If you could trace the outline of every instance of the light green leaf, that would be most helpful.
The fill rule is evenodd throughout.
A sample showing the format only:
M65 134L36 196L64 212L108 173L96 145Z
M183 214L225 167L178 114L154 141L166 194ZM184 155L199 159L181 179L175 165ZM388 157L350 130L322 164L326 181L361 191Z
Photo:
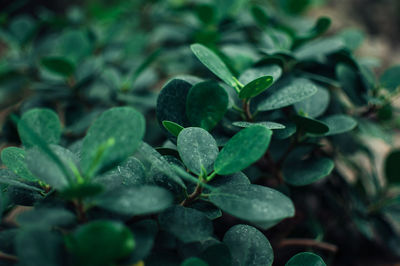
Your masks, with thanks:
M199 60L212 72L217 76L222 79L225 83L232 87L237 87L237 82L233 75L223 61L211 50L203 45L199 44L192 44L190 47L192 51Z
M263 126L256 125L251 127L243 129L231 138L221 151L216 159L214 166L215 172L221 175L228 175L243 170L262 157L269 145L272 134L271 130Z
M255 223L276 223L286 218L294 216L294 206L291 200L283 194L271 188L257 185L248 185L240 184L236 185L224 186L212 192L209 198L212 203L226 212L241 219Z
M183 130L179 135L177 141L177 145L178 151L183 162L188 169L199 176L202 172L203 167L208 174L213 170L214 162L217 157L219 152L217 144L215 140L210 133L205 130L201 128L190 127Z
M283 169L284 181L291 185L296 186L301 186L308 185L324 178L330 174L334 168L334 163L331 159L327 158L311 158L304 160L296 159L284 161Z
M243 72L240 76L239 80L242 84L246 85L254 80L264 76L272 76L273 80L272 82L274 83L281 77L282 73L282 69L279 65L273 64L263 66L259 67L251 68Z
M159 215L159 221L161 228L172 234L183 242L186 243L201 241L205 240L212 236L213 231L213 227L211 221L201 212L197 210L190 208L183 207L178 205L170 208L165 211Z
M343 42L340 38L334 38L330 38L318 39L311 42L307 42L293 52L295 56L299 61L307 60L311 60L319 57L328 55L344 48L345 46Z
M32 130L36 135L40 136L43 141L48 144L56 144L59 142L61 135L61 126L60 122L56 113L49 109L36 108L28 111L23 114L20 121L18 123L18 132L21 140L24 146L28 148L33 146L37 144L35 140L27 130Z
M271 76L264 76L256 79L247 84L240 90L239 94L239 98L242 99L249 99L254 97L258 95L263 92L273 84L273 77Z
M329 127L329 131L324 135L328 136L333 135L340 134L353 130L357 125L357 121L351 117L346 115L340 114L336 114L338 115L332 115L321 120Z
M67 249L76 257L79 265L95 266L96 265L111 265L118 259L128 256L133 250L135 246L135 241L132 232L124 225L118 222L102 220L98 220L83 225L77 229L70 235L67 236L66 241Z
M83 141L82 147L80 164L82 171L86 176L90 177L94 175L101 169L106 169L114 166L124 160L138 148L144 135L145 127L145 121L143 115L131 107L115 107L105 112L91 125Z
M271 246L267 238L258 230L252 226L239 224L232 227L227 231L223 239L223 241L229 248L233 258L232 262L232 266L268 266L272 265L274 257L273 251Z
M4 165L9 169L15 173L17 175L23 179L29 181L37 181L37 179L29 170L26 164L25 159L25 150L15 147L9 147L4 149L3 149L1 153L1 159Z
M189 120L193 126L201 127L209 131L214 128L223 117L227 110L229 102L229 98L227 93L224 88L223 88L216 83L211 81L204 82L198 83L191 88L188 94L186 104L186 113Z
M253 122L239 121L235 121L237 122L233 122L232 125L244 128L250 127L256 125L264 126L269 129L284 129L285 127L284 125L274 122L267 121L263 122Z
M299 253L292 257L285 265L286 266L306 266L304 265L311 266L326 266L325 262L322 259L322 258L315 254L310 252L301 252L303 253Z
M97 201L97 205L110 211L124 215L128 215L130 216L157 213L167 208L172 204L173 198L169 191L160 187L148 185L142 185L144 186L139 186L122 189L114 191L111 191L100 196Z
M281 88L270 96L263 100L258 104L258 110L262 111L266 111L278 109L285 107L304 100L308 98L317 93L318 89L313 83L308 80L301 78L292 80L290 84Z
M167 129L173 136L177 137L179 134L179 133L185 128L174 122L166 120L162 121L162 123L165 129Z
M327 89L323 88L324 87L317 86L317 90L318 89L316 93L310 97L300 102L295 103L294 106L296 110L299 114L307 115L308 117L315 118L321 115L325 112L328 107L330 100L330 95Z

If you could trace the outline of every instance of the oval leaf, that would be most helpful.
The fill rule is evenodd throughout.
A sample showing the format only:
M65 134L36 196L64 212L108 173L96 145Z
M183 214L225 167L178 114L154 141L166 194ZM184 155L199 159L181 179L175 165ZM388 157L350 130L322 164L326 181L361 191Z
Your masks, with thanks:
M326 265L322 259L322 258L315 254L308 252L304 252L297 254L290 259L285 265L286 266L306 266L304 265L311 266L326 266Z
M177 137L179 134L179 133L185 128L174 122L166 120L162 121L162 123L165 129L167 129L173 136Z
M221 151L216 159L214 166L215 172L221 175L229 175L241 171L253 163L260 159L267 149L271 139L272 131L264 126L256 125L242 130L230 139Z
M46 57L41 60L41 65L47 70L53 73L64 77L68 77L72 75L73 74L75 70L75 66L72 62L65 58L59 57Z
M83 173L90 177L94 175L100 168L106 169L117 164L125 159L135 151L139 146L143 137L145 129L145 121L143 115L138 112L134 109L129 107L115 107L105 112L93 123L83 141L81 159L81 166Z
M1 159L3 163L6 167L12 171L17 175L23 179L29 181L37 181L37 178L31 173L26 164L25 159L25 154L26 156L25 150L15 147L9 147L4 149L3 149L1 153Z
M317 117L321 115L325 112L328 107L330 100L330 95L327 89L323 88L324 87L317 86L318 91L315 94L308 98L300 102L296 103L295 104L294 106L297 112L300 114L306 115L313 118Z
M240 121L236 121L238 122L233 122L232 125L244 128L250 127L255 125L259 125L264 126L269 129L283 129L286 127L283 125L278 123L266 121L264 122L252 122Z
M398 66L394 66L388 69L382 74L380 78L380 82L383 87L387 89L391 92L393 92L400 86L400 82L399 78L400 74L400 65L396 65Z
M246 266L250 265L257 266L267 266L272 264L274 257L273 251L271 246L267 238L260 231L253 227L248 225L244 225L240 224L232 227L227 231L222 241L229 247L232 255L232 266Z
M217 157L219 152L217 144L215 140L210 133L205 130L200 128L191 127L185 129L180 133L178 137L177 144L178 151L183 162L189 170L198 175L202 173L203 167L207 172L207 174L213 170L214 161Z
M241 99L249 99L254 97L258 95L263 92L273 84L273 77L271 76L263 76L252 81L246 85L240 90L239 97Z
M318 135L327 133L329 131L329 127L321 121L307 117L299 115L297 115L293 117L293 119L297 126L297 128L304 130L306 132L314 134L318 134Z
M340 134L353 130L357 125L357 121L351 117L346 115L340 114L336 115L332 115L323 119L322 121L329 127L329 131L325 134L326 136Z

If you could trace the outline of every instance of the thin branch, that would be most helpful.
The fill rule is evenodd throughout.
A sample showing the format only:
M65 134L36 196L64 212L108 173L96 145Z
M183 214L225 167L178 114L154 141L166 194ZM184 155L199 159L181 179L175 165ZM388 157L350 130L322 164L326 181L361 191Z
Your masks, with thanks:
M253 120L253 115L251 114L250 105L250 100L246 99L244 99L243 102L243 107L242 107L245 114L246 118L247 121L252 122Z
M18 260L18 258L16 256L4 253L0 251L0 260L7 260L15 262L19 261Z
M198 183L193 193L191 194L184 200L179 204L182 206L187 206L198 198L201 194L203 190L203 188L200 183Z
M293 238L291 239L284 239L279 243L278 248L282 248L290 246L291 246L314 247L319 249L326 250L330 252L335 253L338 251L338 247L335 245L328 243L319 241L312 239L307 239Z

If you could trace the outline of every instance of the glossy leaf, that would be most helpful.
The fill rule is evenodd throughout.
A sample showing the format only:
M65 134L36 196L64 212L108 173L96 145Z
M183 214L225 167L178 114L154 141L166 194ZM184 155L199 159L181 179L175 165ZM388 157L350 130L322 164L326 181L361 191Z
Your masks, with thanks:
M299 114L307 115L308 117L315 118L322 115L325 112L328 107L330 100L330 95L327 89L323 88L324 87L317 86L317 90L318 89L316 93L310 97L302 101L295 103L294 106L296 110Z
M312 266L326 266L326 265L322 259L322 258L315 254L310 252L301 252L303 253L299 253L292 257L285 265L286 266L305 266L303 265Z
M211 221L201 212L197 210L180 206L175 206L168 209L159 215L159 222L161 227L168 232L169 232L182 241L182 242L187 243L205 240L211 236L213 232L213 227Z
M224 88L223 88L216 83L211 81L207 81L205 82L197 83L191 88L187 96L186 109L186 113L189 120L193 126L201 127L209 131L214 128L217 124L223 117L227 110L229 102L229 98L227 93Z
M236 126L244 128L250 127L256 125L264 126L269 129L284 129L285 127L284 125L274 122L264 121L266 122L252 122L240 121L239 121L231 123L235 126Z
M265 91L265 90L273 84L273 77L271 76L264 76L259 78L258 78L245 85L240 91L239 96L240 99L249 99L254 97Z
M173 199L171 194L166 190L160 187L147 185L143 185L109 192L103 195L101 195L97 201L97 205L110 211L124 215L128 215L130 216L157 213L169 207L172 203Z
M107 265L111 264L117 260L130 254L133 250L135 246L135 241L132 233L127 227L120 223L112 221L102 220L97 220L83 225L77 229L70 235L66 238L66 244L69 251L76 257L78 265L85 265L89 266L102 265Z
M260 266L267 266L272 264L274 258L274 254L271 246L267 238L262 233L252 226L239 224L232 227L228 230L224 236L223 241L226 245L227 244L233 257L232 266L245 266L249 265Z
M203 129L199 128L191 127L185 129L180 133L178 137L177 144L178 151L182 160L186 167L194 173L198 175L202 174L202 167L209 173L213 170L214 162L217 157L219 152L217 144L212 135Z
M167 129L173 136L177 137L179 134L179 133L185 128L174 122L166 120L162 121L162 123L165 129Z
M199 60L212 72L227 84L232 87L236 87L237 83L233 75L223 61L211 50L205 46L200 44L192 44L190 47L192 51Z
M236 185L225 186L213 191L210 195L210 201L225 212L244 220L256 223L263 223L265 222L276 223L286 218L294 216L294 207L292 201L280 192L270 188L257 185L248 185L240 184Z
M243 170L256 161L264 154L268 147L272 136L272 131L263 126L256 125L242 130L231 138L221 151L216 159L214 166L215 172L221 175L228 175Z
M310 184L320 180L324 178L330 174L334 168L334 163L331 159L327 158L311 158L304 160L289 160L283 164L283 173L285 182L294 186L302 186Z
M262 77L266 76L270 76L273 78L272 82L274 83L281 77L282 73L282 69L279 65L275 64L269 64L263 66L251 68L243 72L240 76L239 80L242 84L246 85L255 80Z
M104 112L90 127L83 141L82 148L80 165L84 174L90 177L94 175L98 170L110 168L124 160L138 148L144 135L145 127L145 121L143 115L132 108L128 107L116 107Z
M357 121L351 117L346 115L340 114L336 114L338 115L332 115L321 120L329 127L329 130L325 135L329 136L332 135L340 134L348 132L354 129L357 125Z
M281 88L265 99L261 101L258 105L258 110L262 111L266 111L273 110L292 105L293 104L304 100L310 97L315 94L318 90L316 86L311 82L307 80L302 78L298 78L293 80L290 84Z
M25 150L15 147L9 147L4 149L3 149L1 153L1 159L3 163L6 167L12 171L17 175L23 179L29 181L37 181L37 179L29 170L27 166L25 161L25 157L26 153Z
M36 135L40 136L43 141L48 144L56 144L59 142L61 135L61 126L60 122L56 113L49 109L36 108L28 111L23 114L18 124L18 132L21 140L25 147L29 148L37 144L35 140L28 131L29 130L33 131Z

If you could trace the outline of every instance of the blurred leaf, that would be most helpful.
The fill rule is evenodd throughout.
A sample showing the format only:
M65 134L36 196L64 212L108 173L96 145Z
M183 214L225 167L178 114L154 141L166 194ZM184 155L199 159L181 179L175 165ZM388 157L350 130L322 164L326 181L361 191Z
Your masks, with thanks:
M400 150L392 150L387 156L385 160L385 174L386 178L390 185L391 184L396 183L400 183Z
M345 133L354 129L357 125L357 121L351 117L346 115L340 114L336 114L338 115L333 115L326 117L321 120L329 127L329 131L325 134L327 136Z
M307 115L308 117L315 118L322 115L326 110L328 107L330 100L330 95L327 89L324 88L320 86L317 86L317 90L318 89L316 93L310 97L302 101L295 103L294 106L297 112L303 114Z
M385 72L381 75L380 80L381 85L385 88L389 90L390 92L394 92L400 85L400 78L399 80L400 72L400 65L397 65L385 70Z
M43 57L41 61L41 65L47 70L55 74L59 75L63 77L69 77L74 73L75 69L75 65L70 61L66 58L60 57Z
M23 179L29 181L37 181L37 179L29 170L26 164L25 159L25 154L26 156L25 150L15 147L9 147L4 149L3 149L1 153L1 159L4 165L9 169L15 173L17 175Z
M232 125L239 127L245 128L250 127L256 125L264 126L269 129L283 129L286 127L283 125L278 123L266 121L267 122L250 122L240 121L237 121L232 123Z
M304 265L311 266L326 266L326 265L322 259L322 258L317 255L313 253L307 252L301 252L303 253L299 253L292 257L285 265L288 266L306 266Z

